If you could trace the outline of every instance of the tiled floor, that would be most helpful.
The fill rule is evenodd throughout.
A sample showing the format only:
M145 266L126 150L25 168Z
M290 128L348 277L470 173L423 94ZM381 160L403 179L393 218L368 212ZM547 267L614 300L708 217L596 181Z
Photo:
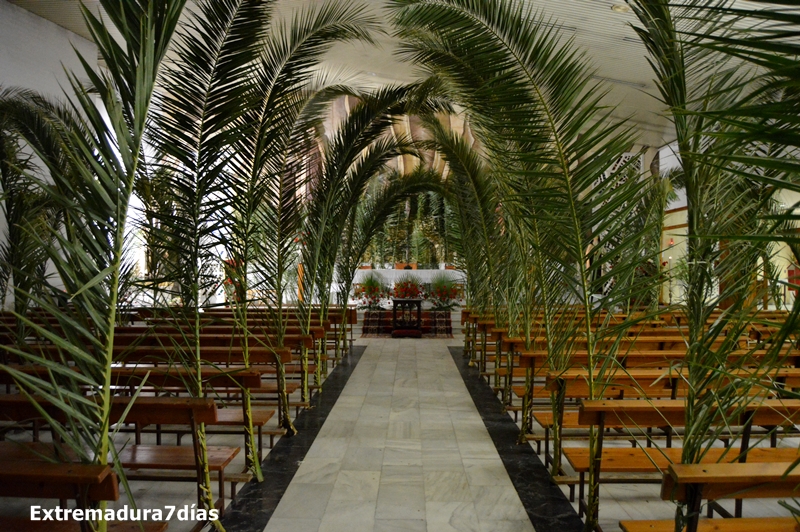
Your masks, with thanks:
M366 339L367 348L267 526L266 531L404 531L532 531L533 527L447 348L454 340L410 340Z

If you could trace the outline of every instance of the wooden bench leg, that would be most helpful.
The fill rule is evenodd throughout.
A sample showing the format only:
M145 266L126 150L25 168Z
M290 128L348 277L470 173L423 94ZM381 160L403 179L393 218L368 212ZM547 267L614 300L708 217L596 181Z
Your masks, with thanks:
M545 456L545 467L549 466L550 461L549 438L549 428L545 428L544 450Z
M687 485L687 521L686 532L697 532L699 521L702 498L702 487L698 485Z
M666 447L671 449L672 445L672 439L673 433L672 428L668 426L661 429L666 433Z
M258 459L260 464L263 460L262 454L263 444L263 428L260 424L258 427Z
M220 515L224 514L225 508L225 480L224 469L221 469L219 473L218 480L219 484L220 508Z
M707 506L707 514L709 518L712 518L715 512L724 519L731 519L735 516L729 512L717 501L708 501Z
M486 334L482 332L481 341L482 350L479 362L479 374L486 372L486 367L487 363L486 356L487 341ZM497 361L495 361L495 368L497 368Z

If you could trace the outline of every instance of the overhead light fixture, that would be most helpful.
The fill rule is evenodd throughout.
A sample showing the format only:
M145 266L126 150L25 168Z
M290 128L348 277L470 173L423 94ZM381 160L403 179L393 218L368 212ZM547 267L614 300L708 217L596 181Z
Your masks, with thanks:
M611 6L611 10L617 13L628 13L632 10L631 9L628 5L624 4L615 4Z

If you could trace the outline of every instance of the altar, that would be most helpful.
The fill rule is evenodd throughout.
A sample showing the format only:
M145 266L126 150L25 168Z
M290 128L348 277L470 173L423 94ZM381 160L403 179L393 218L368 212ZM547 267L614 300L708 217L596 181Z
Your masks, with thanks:
M422 313L421 307L422 303L422 299L393 299L392 320L392 338L405 337L421 338L422 334L422 321L421 317Z

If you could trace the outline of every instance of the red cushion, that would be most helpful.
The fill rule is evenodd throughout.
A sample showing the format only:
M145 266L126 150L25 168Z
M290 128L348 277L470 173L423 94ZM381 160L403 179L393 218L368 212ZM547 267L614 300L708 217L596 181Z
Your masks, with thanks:
M392 337L395 338L405 337L422 338L422 331L415 329L398 329L393 331L392 332Z

